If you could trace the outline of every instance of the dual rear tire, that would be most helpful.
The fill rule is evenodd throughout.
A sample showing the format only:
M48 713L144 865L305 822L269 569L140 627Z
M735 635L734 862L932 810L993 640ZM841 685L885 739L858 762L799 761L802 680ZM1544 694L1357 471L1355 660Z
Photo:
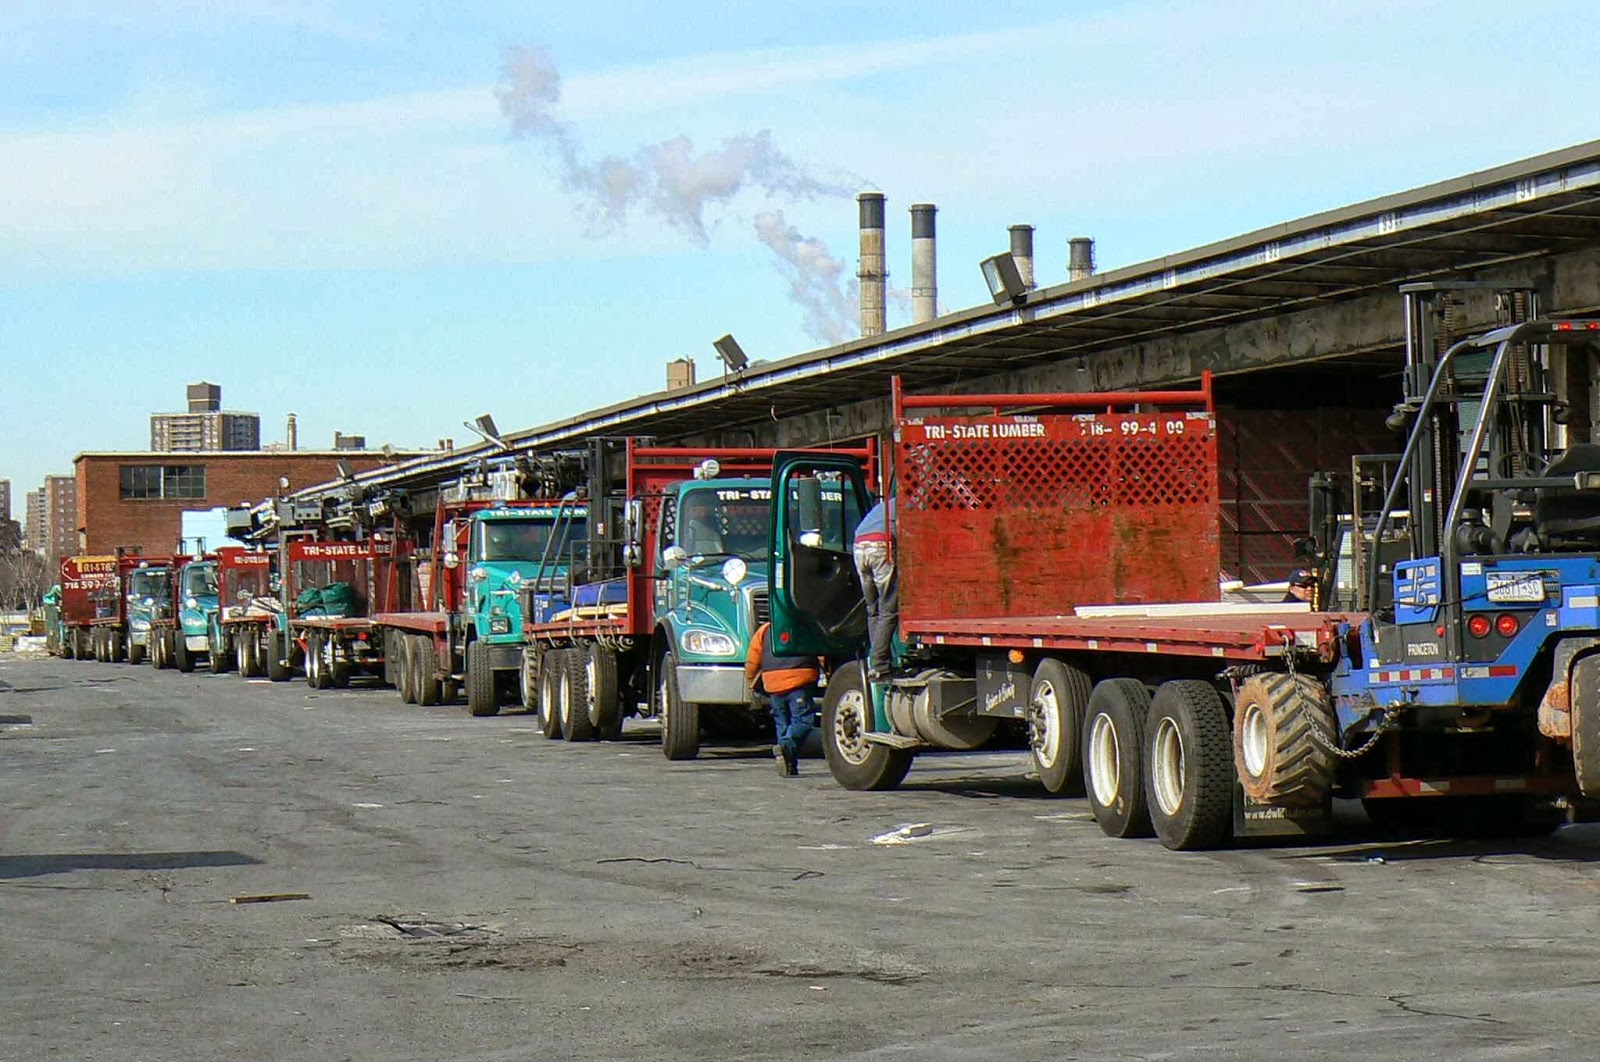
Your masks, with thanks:
M1160 685L1153 696L1136 680L1121 678L1103 681L1094 687L1086 706L1082 753L1087 793L1095 819L1105 834L1116 837L1157 836L1164 846L1177 850L1215 848L1231 839L1234 781L1232 744L1228 716L1220 695L1210 683L1196 680L1173 680Z

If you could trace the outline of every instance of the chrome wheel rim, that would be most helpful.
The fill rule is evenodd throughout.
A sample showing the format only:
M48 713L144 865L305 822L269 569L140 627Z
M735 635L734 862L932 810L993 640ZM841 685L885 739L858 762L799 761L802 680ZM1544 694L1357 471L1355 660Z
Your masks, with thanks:
M1059 700L1052 685L1044 683L1030 702L1029 719L1029 741L1036 761L1041 768L1052 768L1058 761L1061 751L1061 728L1059 720Z
M1186 774L1185 753L1182 737L1174 720L1168 717L1159 720L1151 744L1151 774L1153 794L1161 811L1169 817L1177 814L1183 805Z
M836 749L844 760L853 766L859 766L865 762L872 748L866 738L866 695L859 688L844 691L839 697L833 719L832 733Z
M1106 714L1096 714L1091 726L1090 739L1090 784L1097 803L1104 807L1114 807L1120 792L1120 743L1114 722Z

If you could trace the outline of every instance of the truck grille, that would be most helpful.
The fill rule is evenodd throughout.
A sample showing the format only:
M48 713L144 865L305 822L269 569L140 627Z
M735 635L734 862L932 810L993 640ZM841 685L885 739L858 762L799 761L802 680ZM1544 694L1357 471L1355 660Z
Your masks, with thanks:
M752 622L750 627L752 631L770 619L770 613L768 591L766 587L750 590L748 597L752 615Z

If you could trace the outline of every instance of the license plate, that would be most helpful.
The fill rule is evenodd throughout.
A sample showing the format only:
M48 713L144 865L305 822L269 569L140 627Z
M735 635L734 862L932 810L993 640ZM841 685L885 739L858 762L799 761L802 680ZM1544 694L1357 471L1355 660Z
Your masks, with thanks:
M1546 598L1542 573L1505 573L1487 572L1486 576L1487 598L1491 603L1540 603Z

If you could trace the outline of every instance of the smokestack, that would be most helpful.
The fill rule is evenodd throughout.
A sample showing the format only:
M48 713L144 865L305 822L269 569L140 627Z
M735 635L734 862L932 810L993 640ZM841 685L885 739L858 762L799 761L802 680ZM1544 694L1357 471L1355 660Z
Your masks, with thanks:
M289 451L293 451L297 449L297 436L296 415L290 412L287 416L286 439L286 447Z
M882 193L866 192L858 195L860 227L860 334L864 337L880 335L885 332L886 273L884 229L885 223L885 198Z
M1026 224L1010 225L1010 251L1024 285L1029 291L1036 287L1034 267L1034 227Z
M696 381L696 370L695 363L686 357L667 362L666 370L667 390L672 391L686 389L695 385Z
M1077 237L1069 239L1069 281L1078 281L1095 273L1094 248L1094 240L1089 237Z
M933 320L938 314L937 305L936 206L932 204L915 204L910 207L912 236L912 307L913 321L919 323Z

